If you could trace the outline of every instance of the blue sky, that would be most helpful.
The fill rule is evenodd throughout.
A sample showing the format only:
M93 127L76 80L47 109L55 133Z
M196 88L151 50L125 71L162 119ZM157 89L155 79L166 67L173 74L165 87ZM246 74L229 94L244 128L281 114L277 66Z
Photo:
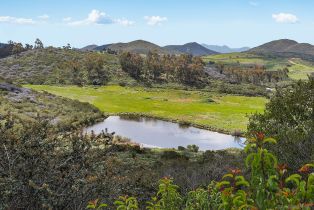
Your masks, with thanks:
M0 7L0 42L6 42L12 40L24 43L33 43L38 36L46 45L62 46L68 43L76 47L82 47L89 44L103 44L117 42L125 42L140 39L144 39L160 45L175 44L181 44L194 41L201 43L224 45L235 47L247 46L252 47L276 39L287 38L302 42L314 43L314 1L310 0L1 0Z

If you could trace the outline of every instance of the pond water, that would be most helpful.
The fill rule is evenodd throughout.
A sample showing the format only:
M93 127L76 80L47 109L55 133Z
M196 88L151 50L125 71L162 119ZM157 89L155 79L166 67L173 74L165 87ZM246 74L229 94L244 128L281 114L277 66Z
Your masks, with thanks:
M177 123L167 122L165 121L142 117L136 118L129 118L117 116L110 116L102 122L96 124L87 128L86 131L89 132L94 131L97 135L103 130L108 129L108 132L115 132L115 134L131 139L132 141L140 144L144 147L169 148L176 148L179 146L185 146L194 144L199 146L200 150L219 150L229 148L243 148L244 138L239 138L228 135L210 131L193 127L183 127Z

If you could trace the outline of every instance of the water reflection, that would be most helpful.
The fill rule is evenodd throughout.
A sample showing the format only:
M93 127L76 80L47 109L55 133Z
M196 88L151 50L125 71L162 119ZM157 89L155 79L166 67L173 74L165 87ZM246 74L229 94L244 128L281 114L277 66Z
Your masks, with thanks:
M119 135L129 138L136 142L148 147L172 148L176 148L179 146L185 146L193 144L199 146L200 150L217 150L229 148L242 148L244 140L243 138L235 137L228 135L188 126L185 124L182 128L182 124L168 122L149 118L129 116L125 116L121 117L117 116L110 116L102 122L87 128L87 132L94 130L95 133L99 133L106 128L107 128L109 132L114 132Z

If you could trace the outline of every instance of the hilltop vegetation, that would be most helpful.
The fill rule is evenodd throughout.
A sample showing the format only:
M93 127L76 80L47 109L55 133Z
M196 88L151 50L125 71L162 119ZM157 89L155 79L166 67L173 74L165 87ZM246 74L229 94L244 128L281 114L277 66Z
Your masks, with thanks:
M50 47L49 48L29 50L25 52L20 53L17 57L11 56L0 60L0 74L3 78L19 84L57 84L96 85L102 85L108 82L113 81L119 82L121 80L126 82L132 80L128 75L128 74L121 70L118 58L117 56L105 53L88 52L84 52L68 49L62 49Z

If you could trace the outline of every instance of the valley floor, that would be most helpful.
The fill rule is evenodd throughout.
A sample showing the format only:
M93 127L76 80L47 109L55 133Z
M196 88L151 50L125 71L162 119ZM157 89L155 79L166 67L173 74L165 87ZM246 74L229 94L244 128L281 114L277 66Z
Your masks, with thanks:
M260 97L252 97L229 95L225 95L200 91L189 91L169 89L164 89L136 87L106 86L96 88L92 87L60 86L31 85L24 86L39 91L46 91L53 94L77 100L84 102L88 102L94 105L107 114L136 113L170 120L176 120L184 122L188 122L196 125L218 131L231 132L238 130L245 131L248 120L248 115L257 112L263 112L267 99Z

